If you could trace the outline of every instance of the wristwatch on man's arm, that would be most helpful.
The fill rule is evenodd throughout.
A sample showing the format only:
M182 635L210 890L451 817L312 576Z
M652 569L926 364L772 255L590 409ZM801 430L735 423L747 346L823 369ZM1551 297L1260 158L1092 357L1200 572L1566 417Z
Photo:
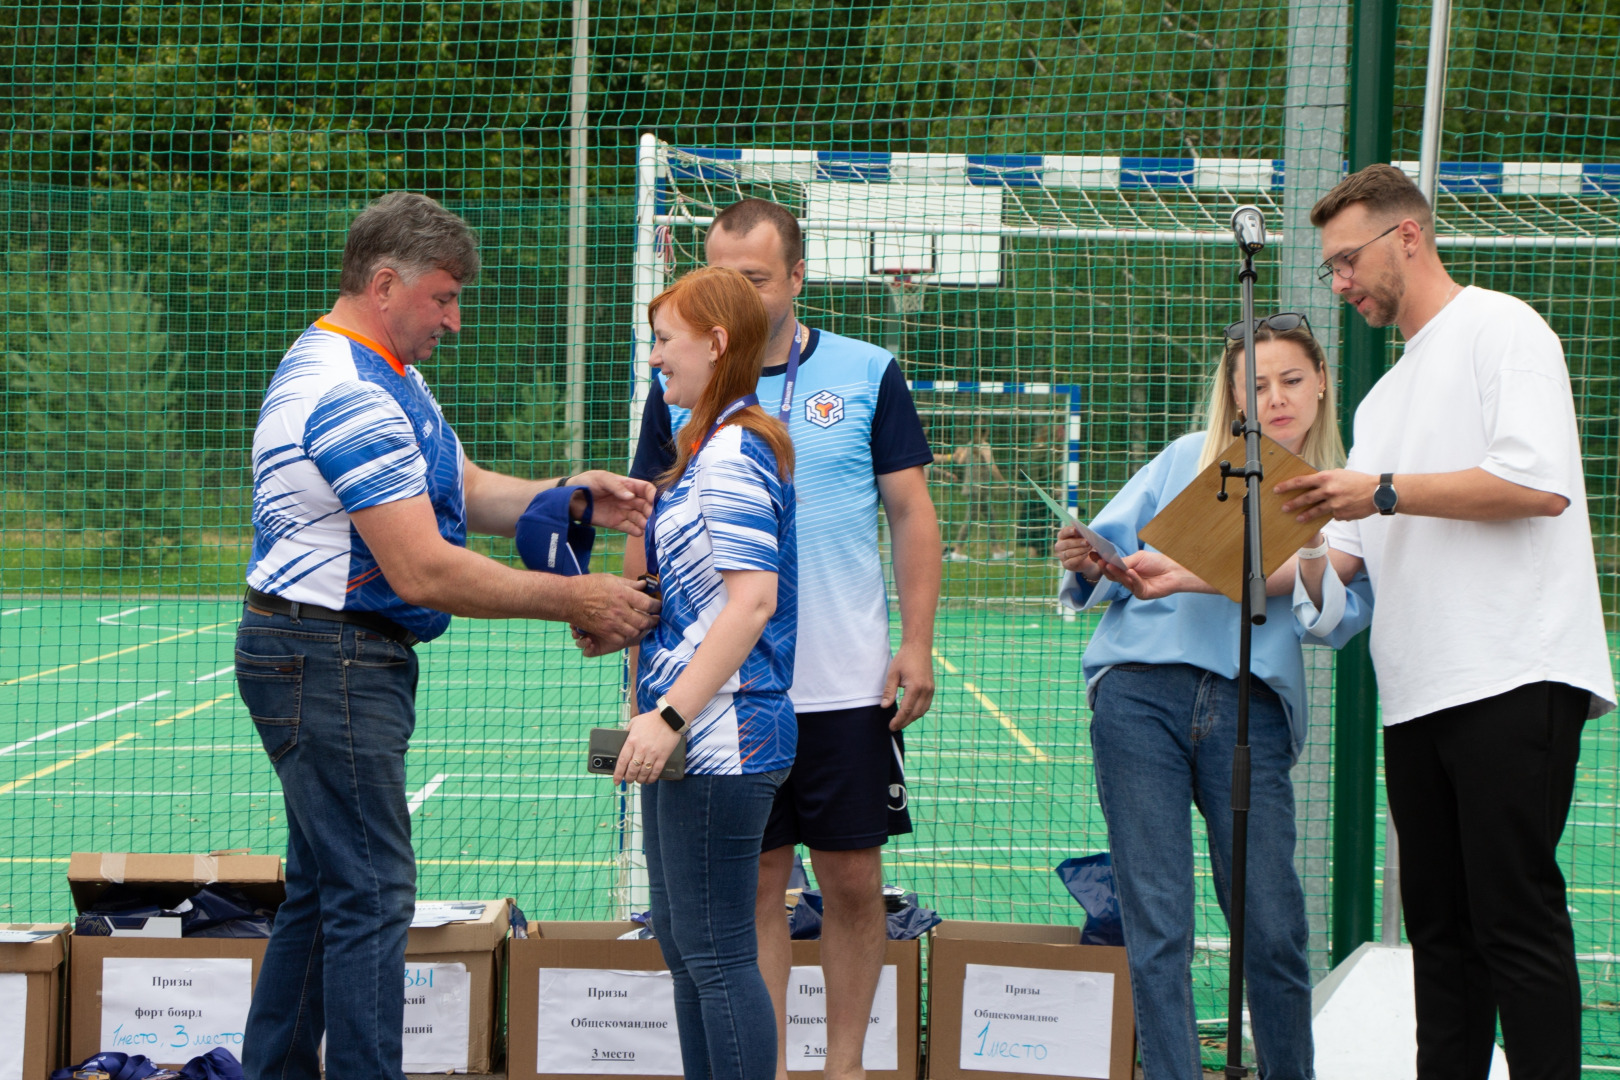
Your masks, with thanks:
M1381 473L1379 484L1375 490L1373 497L1374 504L1381 515L1390 516L1395 514L1398 501L1398 494L1393 485L1393 473Z

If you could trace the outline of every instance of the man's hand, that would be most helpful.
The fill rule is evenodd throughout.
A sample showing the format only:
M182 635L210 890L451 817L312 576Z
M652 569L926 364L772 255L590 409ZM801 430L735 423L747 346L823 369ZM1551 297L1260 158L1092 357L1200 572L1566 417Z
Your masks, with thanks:
M1065 570L1078 574L1094 585L1102 575L1103 561L1092 546L1073 525L1064 525L1058 532L1054 552Z
M1283 512L1297 514L1296 520L1301 523L1330 516L1341 521L1359 520L1378 512L1372 498L1379 482L1378 477L1339 468L1285 480L1274 488L1277 494L1300 493L1280 508Z
M1122 571L1105 563L1101 564L1101 571L1104 576L1124 586L1138 599L1147 600L1159 598L1181 592L1214 593L1214 589L1196 575L1168 556L1155 551L1140 551L1124 558L1127 570Z
M587 656L599 656L622 649L638 640L658 622L659 602L634 584L616 576L597 573L569 579L574 589L574 604L568 620L583 637L578 638L578 644Z
M591 490L594 502L591 524L626 533L631 536L641 536L652 511L657 489L650 482L626 477L600 470L593 470L577 474L561 482L565 486L585 486Z
M925 714L929 708L935 691L935 680L930 647L903 643L890 663L881 702L882 707L886 708L895 703L898 690L904 689L904 696L899 698L898 712L890 722L890 730L898 732Z

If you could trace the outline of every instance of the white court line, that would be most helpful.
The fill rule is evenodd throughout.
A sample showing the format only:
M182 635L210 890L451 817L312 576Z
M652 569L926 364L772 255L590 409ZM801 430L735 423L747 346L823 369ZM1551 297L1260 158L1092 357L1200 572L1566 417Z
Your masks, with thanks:
M62 726L18 742L4 748L0 748L0 756L7 755L31 744L48 739L60 734L77 728L118 714L168 695L173 691L163 690L102 712L86 719Z
M116 624L119 620L128 615L142 611L151 609L154 605L144 605L125 610L113 615L98 617L97 622L107 625L111 625Z
M441 773L436 775L425 785L409 798L407 809L409 814L414 814L437 790L448 778L448 774Z
M222 797L241 799L248 798L281 798L285 793L281 791L251 792L207 792L132 790L66 789L33 789L28 790L27 795L57 798L91 797L98 798L124 798L157 797L207 799ZM605 787L600 793L515 794L507 795L483 793L447 793L429 792L430 796L446 801L467 801L497 799L509 799L533 801L585 799L616 793ZM419 806L411 806L413 812Z
M192 685L212 680L228 673L234 673L234 665L225 667L206 675L191 680Z
M8 609L0 612L0 617L8 616L35 609L32 607L18 607L16 608Z

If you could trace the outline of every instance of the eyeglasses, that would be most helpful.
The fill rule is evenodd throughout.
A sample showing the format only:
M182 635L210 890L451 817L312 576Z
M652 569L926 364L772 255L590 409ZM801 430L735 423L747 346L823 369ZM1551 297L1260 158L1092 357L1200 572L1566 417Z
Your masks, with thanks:
M1303 326L1310 333L1310 326L1306 317L1302 314L1294 312L1283 312L1254 320L1254 328L1256 332L1267 327L1278 332L1287 332ZM1240 341L1244 339L1243 325L1241 320L1226 326L1225 335L1229 340Z
M1366 247L1398 229L1404 221L1393 225L1380 234L1349 252L1331 257L1317 267L1317 276L1320 282L1330 283L1334 275L1348 280L1354 272L1353 258Z

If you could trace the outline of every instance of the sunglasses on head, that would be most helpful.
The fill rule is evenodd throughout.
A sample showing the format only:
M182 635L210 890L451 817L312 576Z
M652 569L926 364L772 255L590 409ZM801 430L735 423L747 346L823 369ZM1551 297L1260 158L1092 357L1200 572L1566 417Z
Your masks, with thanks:
M1302 326L1310 333L1310 326L1307 318L1302 314L1294 312L1283 312L1254 320L1255 332L1267 327L1278 332L1291 331ZM1242 320L1227 325L1225 332L1226 338L1240 342L1244 337Z

